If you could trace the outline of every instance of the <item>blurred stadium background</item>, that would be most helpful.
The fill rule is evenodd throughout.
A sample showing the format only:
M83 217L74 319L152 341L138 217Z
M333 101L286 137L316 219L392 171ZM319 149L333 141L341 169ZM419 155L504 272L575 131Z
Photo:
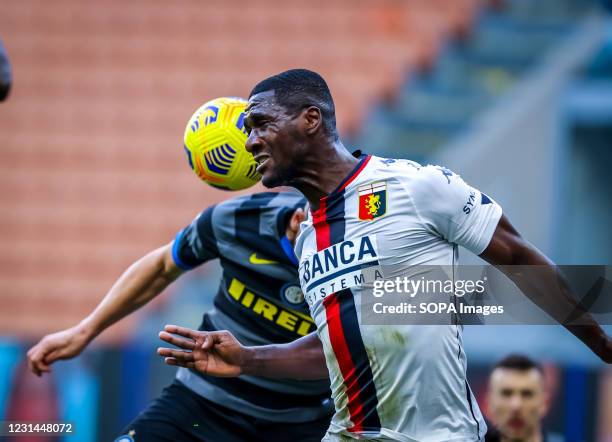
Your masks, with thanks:
M337 104L339 127L347 146L362 148L371 153L442 164L461 173L467 181L495 196L523 234L561 264L612 264L612 25L609 2L582 0L437 0L188 1L174 2L151 1L5 0L0 3L0 37L12 61L14 84L8 101L0 105L0 408L0 420L66 420L76 422L77 436L65 440L111 440L174 375L155 354L157 332L166 322L196 327L216 290L217 268L212 264L188 274L151 305L106 332L79 359L56 364L53 374L40 380L25 371L25 350L42 335L74 325L92 309L123 270L142 254L168 241L204 207L233 195L204 186L188 168L181 141L185 121L202 102L221 95L245 96L259 79L290 67L306 67L319 71L329 82ZM547 427L573 441L612 441L612 373L561 327L471 327L465 333L470 378L482 403L487 369L499 358L512 351L526 353L545 363L553 396Z

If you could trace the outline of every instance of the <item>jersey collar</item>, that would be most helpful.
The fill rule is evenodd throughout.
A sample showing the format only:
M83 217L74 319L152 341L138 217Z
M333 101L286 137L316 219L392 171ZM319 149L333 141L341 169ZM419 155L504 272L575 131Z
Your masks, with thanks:
M360 160L350 173L341 181L337 188L333 190L329 195L338 193L344 190L360 173L365 167L368 163L372 155L362 154L361 150L357 150L351 153L353 156L360 159Z
M320 198L321 204L317 210L309 209L313 217L320 216L324 211L328 201L332 200L341 195L345 188L355 180L360 173L367 165L371 158L371 155L363 154L360 149L355 151L351 154L360 160L350 173L346 176L334 190L327 195Z

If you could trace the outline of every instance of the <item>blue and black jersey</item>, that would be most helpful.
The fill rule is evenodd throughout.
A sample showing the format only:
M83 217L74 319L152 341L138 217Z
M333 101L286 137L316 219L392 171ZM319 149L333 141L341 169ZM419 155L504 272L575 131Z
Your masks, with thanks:
M181 269L188 270L213 259L219 259L223 270L221 282L214 300L214 309L204 314L200 330L230 330L243 345L260 345L289 342L316 330L298 281L297 262L292 246L285 235L287 224L296 208L305 206L305 199L297 192L266 192L232 199L206 209L188 226L178 233L173 246L174 261ZM271 420L290 422L303 422L320 418L332 412L328 381L303 381L281 380L244 376L237 378L215 378L185 369L179 369L176 377L189 388L212 401L246 414Z

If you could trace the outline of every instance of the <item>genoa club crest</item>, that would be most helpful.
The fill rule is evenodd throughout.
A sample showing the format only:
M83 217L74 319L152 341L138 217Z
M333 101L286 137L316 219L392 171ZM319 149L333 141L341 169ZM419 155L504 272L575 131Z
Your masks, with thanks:
M383 216L386 212L386 182L377 182L358 187L359 205L358 215L360 220L368 221Z

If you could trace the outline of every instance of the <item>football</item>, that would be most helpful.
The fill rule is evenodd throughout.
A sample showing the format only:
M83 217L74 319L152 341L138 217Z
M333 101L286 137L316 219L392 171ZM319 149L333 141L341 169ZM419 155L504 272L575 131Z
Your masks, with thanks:
M256 172L257 165L252 156L245 148L247 133L244 126L244 111L247 103L243 98L221 97L207 102L195 111L186 126L184 136L184 147L190 167L202 180L214 187L226 190L238 190L250 187L257 183L262 177Z

